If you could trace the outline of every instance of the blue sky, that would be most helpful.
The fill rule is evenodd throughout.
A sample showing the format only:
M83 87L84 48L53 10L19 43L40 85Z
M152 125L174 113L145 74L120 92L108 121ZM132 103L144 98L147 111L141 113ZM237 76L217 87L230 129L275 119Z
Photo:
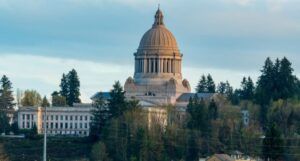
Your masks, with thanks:
M166 26L172 31L176 38L181 51L184 55L183 64L183 74L194 86L201 75L211 73L217 82L229 80L234 87L238 87L242 77L249 75L256 79L266 57L273 58L287 56L292 62L296 74L300 75L300 12L300 1L296 0L186 0L69 0L0 0L0 75L7 74L11 79L15 89L35 89L44 95L49 95L52 91L57 90L62 73L75 68L78 72L82 83L81 91L83 100L87 102L92 94L100 90L105 91L109 90L115 80L119 80L123 83L128 77L133 75L133 54L137 48L142 35L150 28L153 22L155 12L159 2L164 13Z

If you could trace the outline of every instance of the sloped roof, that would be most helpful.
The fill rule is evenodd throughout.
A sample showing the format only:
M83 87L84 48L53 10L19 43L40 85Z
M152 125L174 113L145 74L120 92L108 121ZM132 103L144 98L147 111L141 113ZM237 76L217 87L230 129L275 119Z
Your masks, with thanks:
M105 100L107 100L111 98L110 96L110 92L98 92L92 96L91 99L92 100L94 101L101 96L103 96L101 97Z
M196 94L199 99L204 99L204 100L212 98L214 95L214 93L183 93L178 99L177 97L177 101L180 102L188 102L190 98L196 97L195 96Z
M212 157L207 160L209 161L233 161L235 160L228 155L226 154L216 154L212 156Z

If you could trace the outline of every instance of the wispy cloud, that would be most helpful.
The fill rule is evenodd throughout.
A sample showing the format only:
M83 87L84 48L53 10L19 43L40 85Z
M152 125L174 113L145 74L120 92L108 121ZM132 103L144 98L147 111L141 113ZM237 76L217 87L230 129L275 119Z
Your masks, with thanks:
M108 63L97 63L89 61L83 61L72 59L63 59L51 57L37 56L33 55L19 54L2 54L1 57L0 71L0 75L6 74L11 79L14 84L14 88L27 89L35 89L39 91L44 95L49 95L55 90L59 90L59 85L62 74L67 72L74 68L76 69L80 78L81 84L81 92L83 101L87 102L91 101L88 99L96 92L101 90L106 91L110 90L113 83L117 80L124 82L128 76L132 75L132 68L128 66L124 65L119 65Z
M119 80L123 84L128 77L133 75L133 66L127 66L122 64L104 63L97 63L89 61L84 61L72 59L63 59L51 57L39 56L23 54L14 54L10 53L2 54L1 58L2 62L0 65L0 75L6 74L12 81L14 88L27 89L35 89L41 93L41 94L49 96L54 90L59 90L59 85L62 73L66 73L73 68L77 70L81 84L81 97L84 102L90 102L90 97L98 91L109 91L115 81ZM236 87L238 87L242 78L246 74L240 71L235 71L223 69L211 68L197 68L185 66L183 68L183 76L190 81L192 88L194 88L202 74L212 74L216 83L228 80ZM251 76L255 79L257 76L258 72L254 71L249 71L246 76Z

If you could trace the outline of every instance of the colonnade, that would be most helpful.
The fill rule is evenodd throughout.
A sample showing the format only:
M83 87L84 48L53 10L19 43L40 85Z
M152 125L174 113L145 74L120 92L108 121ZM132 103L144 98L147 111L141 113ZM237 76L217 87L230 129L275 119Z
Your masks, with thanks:
M177 59L165 58L139 58L135 59L135 72L138 73L181 73L181 60Z

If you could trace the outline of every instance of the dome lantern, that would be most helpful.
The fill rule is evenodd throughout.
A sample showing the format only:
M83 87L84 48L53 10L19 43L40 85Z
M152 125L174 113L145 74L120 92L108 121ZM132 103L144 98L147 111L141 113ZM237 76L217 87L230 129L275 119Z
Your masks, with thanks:
M160 9L159 7L155 15L155 21L153 25L153 27L159 26L160 25L164 25L163 18L163 14L161 10Z

